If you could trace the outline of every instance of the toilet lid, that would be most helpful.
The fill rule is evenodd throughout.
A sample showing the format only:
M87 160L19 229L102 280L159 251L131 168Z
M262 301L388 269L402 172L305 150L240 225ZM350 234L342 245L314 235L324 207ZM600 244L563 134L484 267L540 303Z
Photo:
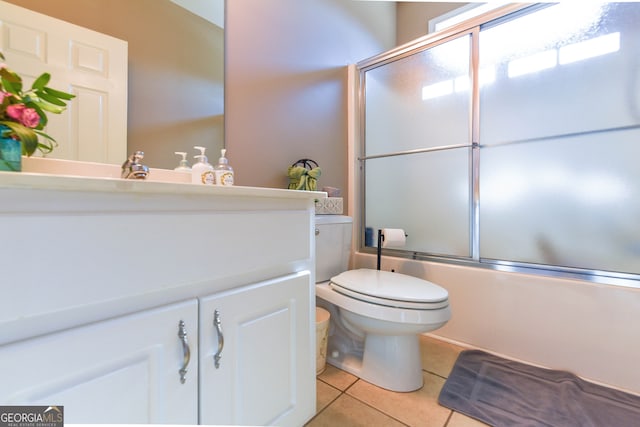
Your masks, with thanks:
M368 269L348 270L332 278L330 286L336 291L354 298L382 305L402 308L425 309L438 309L448 306L448 292L443 288L428 281L398 273Z

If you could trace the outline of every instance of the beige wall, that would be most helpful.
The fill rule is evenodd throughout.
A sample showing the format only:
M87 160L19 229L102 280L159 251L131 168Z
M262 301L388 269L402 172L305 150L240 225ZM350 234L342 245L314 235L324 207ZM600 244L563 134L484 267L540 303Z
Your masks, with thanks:
M286 167L300 158L313 158L324 170L318 186L331 186L341 188L347 197L347 153L346 66L390 49L401 43L421 36L426 30L428 20L461 5L461 3L400 3L345 0L235 0L227 2L226 47L226 141L230 161L236 170L236 183L243 185L286 188Z
M12 3L129 41L129 86L128 141L129 151L140 149L146 152L145 162L153 167L173 168L178 160L173 151L185 151L194 155L193 145L206 145L211 163L218 158L217 148L226 140L230 163L236 170L236 184L267 187L286 187L286 167L300 158L311 158L319 162L324 172L318 185L340 187L347 196L347 155L346 66L390 49L396 46L396 12L399 23L397 33L399 43L421 36L429 19L461 3L398 3L343 0L235 0L227 2L227 42L223 30L165 0L7 0ZM226 108L216 95L222 91L225 67L222 58L226 43Z
M395 5L385 2L367 2L347 0L233 0L227 2L226 45L226 140L230 162L235 169L237 183L242 185L287 188L286 168L299 158L311 158L319 163L323 171L318 186L340 187L346 197L347 183L347 153L346 66L395 46Z
M194 153L193 145L201 145L211 148L210 157L217 159L223 139L224 30L166 0L8 0L8 2L127 41L129 50L128 151L145 150L145 163L152 167L173 168L179 162L173 151L187 151L191 157Z

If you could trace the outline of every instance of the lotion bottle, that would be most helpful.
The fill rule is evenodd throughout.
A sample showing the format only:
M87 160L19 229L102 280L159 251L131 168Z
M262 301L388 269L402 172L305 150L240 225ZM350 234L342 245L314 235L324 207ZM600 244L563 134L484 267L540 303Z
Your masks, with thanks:
M209 164L205 152L206 148L199 146L194 146L195 150L200 150L200 155L193 156L195 159L199 159L192 167L192 183L196 184L215 185L215 174L213 166Z
M177 155L182 156L182 159L180 160L179 165L173 170L177 171L186 172L191 172L192 170L187 161L186 158L187 153L185 152L173 152Z
M234 183L234 173L233 169L229 164L228 160L225 156L226 152L226 149L221 149L221 156L218 161L218 164L214 167L216 176L215 181L216 185L221 186L232 186Z

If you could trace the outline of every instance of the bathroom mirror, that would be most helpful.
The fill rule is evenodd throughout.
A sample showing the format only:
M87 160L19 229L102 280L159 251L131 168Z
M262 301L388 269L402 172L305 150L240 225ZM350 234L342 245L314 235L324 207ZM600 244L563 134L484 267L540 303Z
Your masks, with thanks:
M52 0L44 2L39 0L6 0L6 2L126 41L128 48L127 153L137 150L145 151L144 163L150 167L173 169L180 159L174 152L187 152L189 163L193 163L194 145L205 146L210 158L217 158L224 145L224 0Z

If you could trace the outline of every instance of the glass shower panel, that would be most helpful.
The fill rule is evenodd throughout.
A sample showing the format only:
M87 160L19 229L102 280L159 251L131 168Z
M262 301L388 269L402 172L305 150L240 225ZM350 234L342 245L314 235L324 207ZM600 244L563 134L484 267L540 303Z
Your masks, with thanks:
M470 257L469 230L469 170L470 148L459 148L450 150L380 158L367 160L365 164L365 226L371 228L374 234L373 245L376 245L377 230L383 228L403 228L408 235L404 250L416 252L464 257Z
M640 187L640 169L637 162L640 155L640 130L634 129L538 142L488 147L481 152L480 205L480 254L485 258L629 273L640 273Z
M640 28L640 5L631 3L605 4L558 4L480 32L480 67L494 70L494 80L480 87L480 258L640 274L640 186L640 168L636 165L640 154Z
M480 77L480 127L483 146L508 142L520 141L637 125L640 117L640 24L640 4L634 3L566 2L547 7L535 12L482 30L479 37Z
M365 76L365 116L366 156L431 147L469 143L470 81L469 77L470 49L470 36L466 35L461 37L366 71Z

